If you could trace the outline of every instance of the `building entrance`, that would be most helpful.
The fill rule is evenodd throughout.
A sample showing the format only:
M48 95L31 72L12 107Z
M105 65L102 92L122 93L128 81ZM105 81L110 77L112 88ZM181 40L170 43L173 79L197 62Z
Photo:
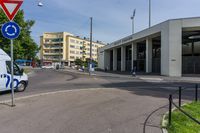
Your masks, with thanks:
M161 69L161 37L159 36L160 37L153 38L152 41L152 72L155 73L159 73L160 75Z
M126 46L126 71L131 71L132 68L131 68L132 54L132 45L128 45L130 46Z
M135 65L138 72L145 72L146 70L146 43L144 42L145 43L141 42L143 43L138 43L137 46L137 61L135 61L136 64Z
M200 74L200 31L192 31L188 32L183 32L183 37L182 54L182 73L185 74Z
M113 71L113 50L111 50L110 53L110 71Z

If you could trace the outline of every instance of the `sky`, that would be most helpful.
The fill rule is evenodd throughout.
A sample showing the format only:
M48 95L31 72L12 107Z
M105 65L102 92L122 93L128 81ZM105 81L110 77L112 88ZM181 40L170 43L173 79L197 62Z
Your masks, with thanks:
M144 29L148 28L148 0L25 0L21 8L24 9L25 15L25 19L35 20L35 24L32 29L32 36L35 41L39 44L39 37L45 32L58 32L65 31L83 37L89 37L90 31L90 17L93 17L93 39L102 41L105 43L110 43L127 36L132 33L132 21L130 18L132 14L134 9L136 9L135 24L135 32L138 32ZM169 19L180 18L192 17L196 17L200 16L200 0L152 0L152 25L160 23ZM37 5L39 1L42 1L44 5L43 7L38 7Z

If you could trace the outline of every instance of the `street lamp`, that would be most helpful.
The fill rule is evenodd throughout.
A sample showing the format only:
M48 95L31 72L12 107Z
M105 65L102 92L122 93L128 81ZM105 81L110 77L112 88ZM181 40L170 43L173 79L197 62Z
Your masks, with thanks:
M133 14L133 16L131 16L132 24L132 34L134 34L134 21L136 13L136 9L134 9Z
M41 0L38 2L38 6L40 7L43 7L43 4Z
M151 26L151 0L149 0L149 29Z
M93 30L93 19L94 18L90 17L90 61L89 65L90 63L89 68L89 75L91 76L92 62L92 44Z

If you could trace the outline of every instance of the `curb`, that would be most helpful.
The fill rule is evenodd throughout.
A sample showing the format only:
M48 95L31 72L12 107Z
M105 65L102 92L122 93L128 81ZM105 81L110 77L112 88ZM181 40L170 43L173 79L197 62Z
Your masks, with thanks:
M162 125L161 123L162 128L162 132L164 133L168 133L168 130L166 129L168 121L164 119L167 117L167 116L169 112L166 112L163 116L162 121Z
M85 75L89 75L89 73L81 72L76 71L72 71L64 69L64 70L59 71L62 72L69 72L78 74Z
M168 123L167 119L166 121L165 119L169 113L170 112L166 112L163 116L162 119L162 123L161 124L163 133L168 133L168 130L166 128ZM178 109L175 107L173 109L172 107L172 112L173 112ZM182 107L188 104L189 103L186 103L181 106Z
M36 73L33 71L26 74L30 77L34 75Z

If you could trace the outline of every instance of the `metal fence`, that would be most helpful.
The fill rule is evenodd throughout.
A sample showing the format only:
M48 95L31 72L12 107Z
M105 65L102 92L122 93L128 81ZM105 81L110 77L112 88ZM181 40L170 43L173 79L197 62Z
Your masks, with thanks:
M173 96L176 92L174 94L170 94L169 97L169 114L168 123L170 127L172 120L172 107L174 104L175 109L176 108L186 116L190 119L194 121L195 122L200 125L200 121L193 117L191 115L181 108L182 102L182 95L184 90L187 90L187 88L178 87L180 88L178 90L178 96L179 94L178 99L178 105L174 102L173 97ZM195 85L194 94L194 101L196 101L197 103L198 99L198 93L199 89L198 84Z

